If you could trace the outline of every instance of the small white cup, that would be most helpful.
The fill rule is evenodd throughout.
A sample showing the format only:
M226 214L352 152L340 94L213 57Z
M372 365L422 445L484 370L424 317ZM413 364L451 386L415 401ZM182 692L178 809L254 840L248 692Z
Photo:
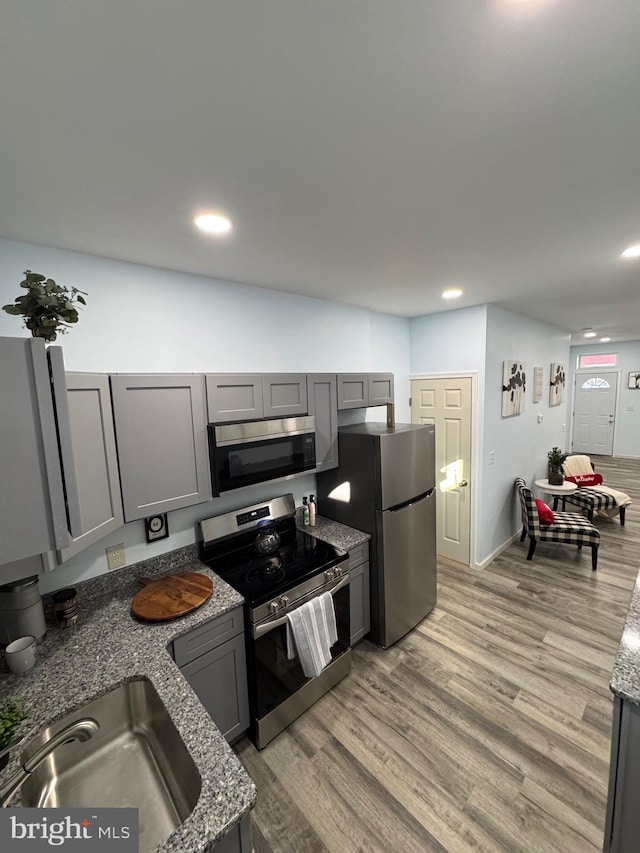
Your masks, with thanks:
M15 674L22 674L30 670L35 665L35 655L36 639L32 636L26 636L17 639L8 644L5 650L6 659L10 669Z

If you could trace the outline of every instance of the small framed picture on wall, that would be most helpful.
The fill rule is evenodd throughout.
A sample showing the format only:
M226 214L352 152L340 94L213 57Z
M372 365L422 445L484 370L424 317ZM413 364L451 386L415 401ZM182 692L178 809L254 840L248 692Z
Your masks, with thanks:
M628 380L628 389L640 389L640 371L638 372L630 372Z

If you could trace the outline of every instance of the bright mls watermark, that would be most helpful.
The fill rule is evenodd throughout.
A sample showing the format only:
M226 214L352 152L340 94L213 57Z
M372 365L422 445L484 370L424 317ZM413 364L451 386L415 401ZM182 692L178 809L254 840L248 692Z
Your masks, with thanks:
M28 808L0 809L0 851L14 853L41 853L45 851L59 850L69 853L138 853L139 845L138 810L130 808L69 809L61 808L42 809Z

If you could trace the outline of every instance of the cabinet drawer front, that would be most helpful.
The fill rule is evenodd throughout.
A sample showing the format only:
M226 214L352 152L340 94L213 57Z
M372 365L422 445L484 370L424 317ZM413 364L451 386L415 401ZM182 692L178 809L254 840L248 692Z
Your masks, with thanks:
M368 541L349 550L349 560L350 568L352 569L369 560L369 545Z
M227 613L194 629L187 634L174 640L173 645L174 660L178 666L182 666L244 631L243 609L239 607Z
M219 423L261 419L264 415L262 381L261 374L230 374L228 375L206 375L206 384L208 420L211 423Z
M284 374L282 375L266 375L262 376L263 389L264 411L265 417L274 417L302 415L307 413L307 382L305 374Z

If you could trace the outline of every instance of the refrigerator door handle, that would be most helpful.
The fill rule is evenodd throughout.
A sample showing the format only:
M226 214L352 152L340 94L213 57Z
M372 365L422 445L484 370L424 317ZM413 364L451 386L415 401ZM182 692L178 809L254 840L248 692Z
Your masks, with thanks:
M433 488L428 491L416 497L412 498L408 501L397 505L388 509L387 512L398 512L417 504L418 504L432 496L434 492Z

